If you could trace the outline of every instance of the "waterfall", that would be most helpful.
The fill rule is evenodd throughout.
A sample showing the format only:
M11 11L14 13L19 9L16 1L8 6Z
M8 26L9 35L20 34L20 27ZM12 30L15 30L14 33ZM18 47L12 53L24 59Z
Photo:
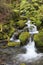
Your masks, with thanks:
M17 33L14 32L14 33L10 39L10 41L14 42L12 41L17 42L21 42L19 41L21 40L17 39L16 38Z
M14 40L14 36L15 32L10 39L10 41L13 41Z
M37 27L33 24L29 23L32 21L28 20L29 21L25 24L28 26L29 32L31 35L29 39L29 41L27 45L23 47L26 48L26 53L24 54L18 54L18 56L16 56L20 59L18 60L25 61L34 59L39 58L41 57L41 53L38 54L36 51L37 49L35 47L35 43L33 39L32 41L32 38L34 34L38 34Z
M29 21L25 24L28 26L29 32L30 34L34 34L38 33L37 28L33 23L32 25L30 20L27 20Z

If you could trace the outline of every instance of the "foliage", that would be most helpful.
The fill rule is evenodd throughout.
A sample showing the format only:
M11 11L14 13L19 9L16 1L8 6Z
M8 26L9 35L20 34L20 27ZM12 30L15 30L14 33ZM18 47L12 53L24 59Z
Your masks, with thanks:
M42 13L43 9L42 5L43 6L42 4L43 2L42 0L41 1L39 0L32 0L28 1L26 0L25 4L24 2L20 2L23 4L20 4L20 12L21 16L25 16L33 22L31 23L35 23L37 26L41 25L42 21L41 20L43 17L43 11ZM39 13L40 13L40 14L39 15Z
M0 32L0 40L4 40L8 39L8 35L4 33Z
M2 0L2 4L0 1L0 39L5 40L9 38L10 41L10 38L14 32L18 32L19 28L20 30L24 30L22 29L26 27L25 23L27 22L28 18L29 19L32 21L30 22L34 24L35 22L35 24L38 28L38 30L42 29L43 27L43 0L11 0L11 2L8 0L8 3L7 0ZM19 34L19 39L20 39L22 43L26 42L27 38L28 40L29 34L28 32L21 32L20 36ZM36 34L34 38L35 40L39 45L39 40L40 42L40 46L42 43L42 37L43 35L42 32L41 30L40 32L37 36ZM36 36L38 38L36 41ZM41 36L40 34L41 34L42 34ZM5 3L5 1L6 1L6 2ZM40 37L40 38L39 39L39 37Z
M3 25L3 32L6 33L10 38L12 35L16 30L15 28L10 25L11 24L13 23L8 24L6 25L7 24Z
M19 28L23 28L25 25L26 20L19 20L16 24Z

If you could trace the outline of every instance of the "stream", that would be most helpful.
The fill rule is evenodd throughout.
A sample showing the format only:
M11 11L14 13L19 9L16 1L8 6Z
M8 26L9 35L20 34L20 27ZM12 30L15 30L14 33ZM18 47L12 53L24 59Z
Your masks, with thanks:
M36 47L35 48L35 43L33 37L34 34L38 34L40 32L37 31L37 27L33 24L29 23L32 21L28 20L28 22L26 24L28 28L29 32L31 36L30 35L29 41L26 46L18 47L8 47L4 49L0 48L0 65L43 65L43 53L39 52L36 51L38 51ZM14 41L19 42L21 41L19 40L14 40ZM9 40L12 40L13 41L13 37Z
M26 49L25 49L21 47L16 48L12 47L9 47L4 49L0 48L0 65L22 65L20 64L25 63L25 65L43 65L43 56L40 58L36 60L32 59L34 60L32 62L28 62L18 61L16 58L17 55L20 54L26 53ZM32 55L32 54L31 53L31 55ZM28 59L28 61L29 61L29 60Z

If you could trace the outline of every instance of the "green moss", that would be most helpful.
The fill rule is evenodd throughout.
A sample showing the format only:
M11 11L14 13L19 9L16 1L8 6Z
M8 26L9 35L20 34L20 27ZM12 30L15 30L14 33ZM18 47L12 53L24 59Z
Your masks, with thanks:
M19 38L23 44L24 44L29 37L29 35L30 37L29 32L22 32L19 37Z
M25 63L21 63L20 65L27 65Z
M19 46L20 44L20 42L8 42L8 46Z
M34 37L35 43L36 41L36 46L40 46L38 47L43 46L43 30L42 30L38 33L40 34L35 35Z
M21 20L16 23L19 28L23 28L25 25L26 20Z

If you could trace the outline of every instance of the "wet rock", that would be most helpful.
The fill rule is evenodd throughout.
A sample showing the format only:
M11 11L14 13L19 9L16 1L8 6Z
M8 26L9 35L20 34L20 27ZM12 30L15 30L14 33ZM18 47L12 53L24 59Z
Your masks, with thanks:
M16 24L20 30L21 29L24 28L26 20L19 20Z
M8 41L6 40L1 40L0 43L0 48L7 45Z

